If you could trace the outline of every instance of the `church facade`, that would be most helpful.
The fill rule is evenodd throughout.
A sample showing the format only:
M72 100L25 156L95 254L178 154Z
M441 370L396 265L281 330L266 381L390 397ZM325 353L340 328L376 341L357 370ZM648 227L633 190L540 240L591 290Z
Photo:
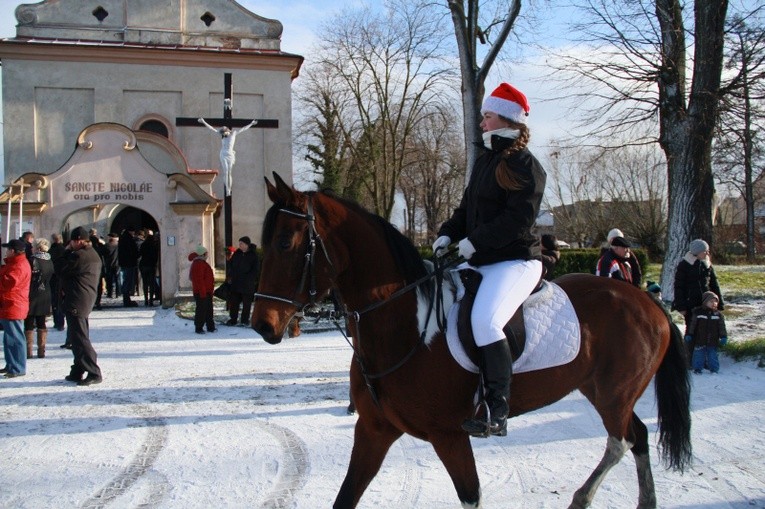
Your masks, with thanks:
M50 0L16 7L17 37L0 41L3 87L5 189L0 198L3 238L31 229L39 239L80 226L97 229L103 237L131 225L160 231L162 305L172 305L178 292L189 290L187 255L200 243L209 248L218 267L224 264L224 177L219 174L221 137L189 119L263 120L236 138L230 221L234 242L244 234L258 240L268 203L263 177L275 172L291 183L291 84L299 72L303 57L279 51L282 24L251 13L232 0L173 0L165 3L152 0ZM224 109L224 78L227 74L231 84Z

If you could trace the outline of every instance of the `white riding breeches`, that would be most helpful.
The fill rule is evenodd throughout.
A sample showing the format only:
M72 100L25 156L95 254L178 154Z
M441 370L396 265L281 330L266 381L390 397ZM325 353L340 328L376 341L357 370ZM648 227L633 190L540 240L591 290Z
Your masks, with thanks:
M482 279L474 303L471 315L473 333L477 346L482 347L506 338L503 328L533 290L539 282L542 274L542 263L538 260L511 260L483 266L475 267L468 264L462 264L482 274Z

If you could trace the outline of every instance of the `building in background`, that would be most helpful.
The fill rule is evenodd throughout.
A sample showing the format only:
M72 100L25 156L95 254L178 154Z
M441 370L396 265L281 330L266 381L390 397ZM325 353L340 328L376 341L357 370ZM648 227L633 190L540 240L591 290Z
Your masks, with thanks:
M97 228L102 235L131 225L159 230L162 243L162 301L169 306L176 292L186 287L187 254L201 241L208 246L218 266L224 262L222 205L224 178L218 178L220 139L201 126L177 125L178 118L222 118L224 109L224 75L229 74L233 83L232 112L235 119L274 119L279 128L252 128L237 139L232 191L232 226L235 239L245 234L258 239L268 203L263 177L276 171L286 182L292 182L292 151L291 84L298 74L303 58L280 50L281 23L255 15L231 0L175 0L169 3L152 0L49 0L16 7L16 37L0 40L0 60L2 64L5 188L0 198L1 234L15 236L19 221L41 238L82 225Z

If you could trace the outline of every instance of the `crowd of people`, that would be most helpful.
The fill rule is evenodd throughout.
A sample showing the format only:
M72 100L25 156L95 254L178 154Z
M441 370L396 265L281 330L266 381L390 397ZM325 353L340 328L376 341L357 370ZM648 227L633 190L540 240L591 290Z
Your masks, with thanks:
M45 358L47 343L47 318L52 317L53 327L60 331L66 330L66 339L61 347L72 350L74 361L70 373L64 378L83 386L100 383L102 378L95 351L89 339L88 319L91 311L102 309L101 302L104 291L109 298L123 295L123 305L130 307L138 305L129 297L140 294L139 282L141 282L145 306L153 306L160 301L159 270L159 238L152 230L144 229L137 231L129 225L121 236L111 232L106 241L99 237L97 230L78 227L70 232L68 242L64 245L63 234L53 233L49 241L44 238L36 239L33 232L26 231L19 237L1 245L8 250L0 271L0 323L2 327L5 364L0 371L7 379L26 375L26 362L36 354L37 358ZM129 235L123 243L119 241L124 234Z

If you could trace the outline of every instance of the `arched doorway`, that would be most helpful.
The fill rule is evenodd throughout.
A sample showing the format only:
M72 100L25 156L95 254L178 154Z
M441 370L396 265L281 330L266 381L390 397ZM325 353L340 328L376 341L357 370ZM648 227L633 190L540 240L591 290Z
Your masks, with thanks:
M126 227L131 226L137 230L144 229L151 229L155 234L158 230L158 224L152 215L145 211L131 206L126 206L119 211L112 221L110 227L110 231L104 233L121 233Z

